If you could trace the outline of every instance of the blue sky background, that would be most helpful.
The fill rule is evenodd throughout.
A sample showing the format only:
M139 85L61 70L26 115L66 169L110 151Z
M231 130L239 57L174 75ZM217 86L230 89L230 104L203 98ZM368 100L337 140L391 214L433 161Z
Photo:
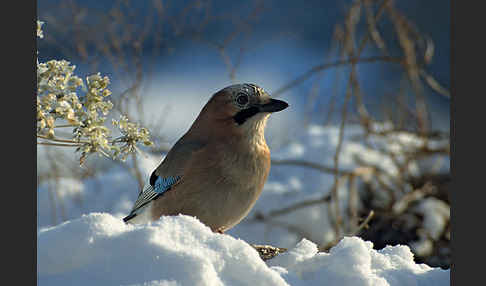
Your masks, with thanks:
M251 22L251 33L246 37L238 36L227 49L231 59L236 59L240 47L253 48L244 54L236 74L236 82L250 82L258 84L271 93L317 64L337 60L335 53L331 54L331 42L336 23L343 21L345 11L352 1L264 1L263 11ZM152 78L145 83L144 95L150 103L146 111L155 113L168 111L173 117L168 124L173 128L168 128L169 137L178 137L195 117L212 93L232 83L228 75L227 68L217 50L205 43L196 41L186 34L178 35L171 32L170 23L165 23L163 35L166 45L159 50L157 55L153 56L153 47L149 44L143 47L144 68L153 68ZM444 86L450 88L450 1L438 0L395 1L394 5L414 22L419 31L431 37L435 46L435 55L427 70ZM200 9L192 9L182 21L186 32L200 28L199 24L204 17L205 9L216 15L224 15L224 20L211 22L201 30L205 38L219 42L235 28L230 22L248 18L255 5L253 1L216 1L201 1ZM397 66L377 64L360 64L358 68L360 80L367 106L375 116L380 116L383 98L398 90L401 75ZM289 127L287 131L299 127L306 103L305 99L313 85L319 80L319 97L317 103L328 105L336 82L341 81L340 87L345 87L347 77L336 78L336 69L328 69L320 77L314 76L280 96L290 102L292 108L284 115L279 116L279 120ZM60 1L42 0L38 2L38 18L46 22L44 28L45 40L38 40L39 60L67 58L62 49L48 41L48 36L69 47L74 33L60 34L50 27L54 19L68 19L72 17L59 9ZM446 98L427 90L427 95L434 127L448 130L450 101ZM117 1L83 1L65 1L86 10L86 19L94 18L97 13L106 13ZM151 1L132 1L130 5L133 9L130 22L139 25L148 15L155 13ZM96 71L109 75L112 81L112 89L116 92L127 87L123 79L117 77L109 64L100 64ZM165 14L177 15L190 1L163 1ZM73 53L68 59L77 66L77 75L85 75L94 72ZM383 35L386 39L393 29L391 22L385 18L377 26L384 31ZM322 120L325 115L316 107L312 118L316 121ZM376 54L376 50L372 46L364 51L363 56ZM342 103L345 88L340 88L337 102ZM184 117L174 111L184 107ZM389 46L391 53L396 52L398 47ZM72 30L84 27L73 25ZM157 35L149 34L149 39Z

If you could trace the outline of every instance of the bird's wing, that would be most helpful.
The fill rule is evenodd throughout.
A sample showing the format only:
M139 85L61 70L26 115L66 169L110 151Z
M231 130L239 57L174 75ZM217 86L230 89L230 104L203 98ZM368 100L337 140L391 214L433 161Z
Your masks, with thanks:
M205 144L198 142L184 142L182 137L169 152L161 164L154 170L142 189L129 215L123 219L125 222L136 216L139 213L143 211L145 205L156 199L160 196L164 194L169 190L173 189L176 184L183 180L185 167L190 160L193 153L194 152L201 149Z
M142 211L144 206L164 193L169 190L178 182L179 182L182 176L175 176L164 178L155 175L155 172L153 172L149 180L145 185L139 195L130 213L123 221L126 221L132 218ZM155 178L153 183L151 182Z
M154 172L158 176L165 177L179 176L183 176L187 166L196 151L199 151L207 145L201 141L187 140L184 135L173 147L169 152L163 162L158 166Z

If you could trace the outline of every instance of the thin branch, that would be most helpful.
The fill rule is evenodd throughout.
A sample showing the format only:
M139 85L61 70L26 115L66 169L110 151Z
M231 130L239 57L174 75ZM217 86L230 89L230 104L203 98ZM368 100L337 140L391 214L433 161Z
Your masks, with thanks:
M331 197L335 207L335 216L336 222L334 226L335 228L337 238L340 236L340 229L342 221L339 208L339 196L338 192L339 182L339 158L341 151L343 140L344 130L347 117L347 107L352 94L353 94L352 87L350 89L349 85L347 91L342 111L342 117L338 137L338 142L335 153L334 158L334 185L331 190ZM352 72L350 76L350 81L352 81L354 77Z
M271 218L286 214L297 210L303 208L307 207L312 206L326 202L328 202L330 198L329 195L327 195L317 199L312 199L301 201L290 206L280 209L269 212L267 215L261 215L257 216L256 220L264 220L268 218Z
M293 159L285 160L281 160L273 159L270 164L277 165L288 165L293 166L306 167L314 169L324 173L328 173L333 174L335 173L335 168L316 163L308 161L300 160L291 160ZM336 172L340 175L345 175L350 174L353 172L346 170L339 170Z
M61 128L72 127L76 127L79 125L66 124L64 125L57 125L52 128Z
M132 153L133 169L135 177L139 185L139 188L142 189L144 184L143 176L142 175L137 161L136 154L134 153ZM135 149L138 150L138 148Z
M430 75L423 69L420 69L419 73L424 79L427 84L435 91L441 95L446 96L444 97L450 98L450 94L449 90L448 90L441 85Z
M78 147L83 145L81 144L64 144L60 143L44 142L37 142L38 145L47 145L52 146L69 147Z
M368 228L369 227L368 225L374 215L374 211L372 210L371 210L366 218L359 226L351 236L355 236L359 234L364 228Z
M299 76L285 85L281 87L274 92L271 93L272 97L276 97L287 91L297 85L301 83L309 78L314 74L320 71L327 69L344 65L363 63L386 62L398 63L402 63L403 59L402 58L386 56L375 56L377 57L361 58L351 58L343 60L339 60L334 62L322 64L315 66L303 74Z
M89 144L89 142L87 141L78 141L65 139L53 137L49 137L44 135L38 134L37 133L37 137L43 139L50 140L50 141L66 143L79 144Z
M374 23L376 24L382 15L385 10L385 9L391 0L384 0L380 6L376 14L374 19ZM372 37L372 35L368 29L368 32L362 40L358 49L357 54L358 58L362 52L367 43Z

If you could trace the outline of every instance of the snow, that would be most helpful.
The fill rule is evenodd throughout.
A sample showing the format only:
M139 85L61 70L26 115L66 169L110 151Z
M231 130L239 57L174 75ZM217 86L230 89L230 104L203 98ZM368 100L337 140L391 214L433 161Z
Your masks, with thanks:
M429 197L419 202L418 206L416 207L418 212L424 216L424 227L427 231L428 235L435 240L439 239L440 236L447 223L450 219L450 207L444 202L433 197Z
M366 242L357 237L345 237L327 253L318 253L316 244L304 239L292 250L270 260L269 265L283 267L288 272L283 277L293 281L292 285L322 285L323 280L329 285L448 285L450 280L448 271L432 268L424 264L414 264L413 259L413 254L407 246L390 246L378 251L374 250L372 242Z
M259 213L264 215L302 201L320 198L328 194L333 183L333 175L306 168L280 165L273 165L261 196L247 218L224 235L215 234L195 219L186 216L165 217L149 225L134 226L124 224L121 219L128 214L139 191L139 185L122 164L108 164L108 160L93 158L91 162L102 167L96 176L82 180L68 177L68 171L59 180L47 179L39 183L37 197L38 245L37 249L38 285L301 285L449 285L449 271L415 264L408 246L395 246L377 250L372 249L372 244L355 237L347 237L326 253L317 253L317 245L324 245L335 239L327 204L313 205L276 217L268 224L252 219ZM332 167L339 131L339 127L310 125L285 144L271 148L273 159L304 160ZM347 171L356 168L355 156L388 172L391 177L398 174L389 157L369 148L356 138L364 135L360 126L346 126L340 157L340 168ZM445 231L450 217L450 209L446 204L428 197L418 204L415 211L424 217L424 229L419 240L410 245L417 254L430 252L431 241ZM370 137L370 143L396 153L406 144L421 145L421 141L406 134L397 134L395 143L385 142ZM265 244L288 248L290 252L278 256L265 263L248 243ZM136 156L143 175L148 176L164 157L154 155ZM433 166L444 171L449 168L449 157L442 157L419 166ZM348 201L346 185L338 188L343 219L346 219L346 208ZM43 147L38 147L38 166L45 166ZM291 229L298 229L304 238L295 233ZM385 130L390 127L376 126ZM430 141L439 146L443 143Z
M419 240L412 242L410 246L414 252L420 255L429 255L433 250L432 246L433 242L439 240L442 234L447 227L448 223L450 220L450 207L444 202L433 197L429 197L419 201L418 205L414 208L417 213L423 216L424 220L423 224L423 228L418 231ZM445 233L450 235L449 231Z
M308 240L304 239L287 252L265 262L261 260L257 252L245 241L226 234L214 233L195 218L182 215L162 218L155 222L143 225L127 225L119 218L107 213L91 213L52 227L43 227L38 230L37 261L38 285L303 285L450 285L449 271L430 267L424 264L416 264L413 260L413 255L407 246L395 246L376 251L372 247L372 243L364 241L356 237L345 237L327 253L318 252L316 244Z

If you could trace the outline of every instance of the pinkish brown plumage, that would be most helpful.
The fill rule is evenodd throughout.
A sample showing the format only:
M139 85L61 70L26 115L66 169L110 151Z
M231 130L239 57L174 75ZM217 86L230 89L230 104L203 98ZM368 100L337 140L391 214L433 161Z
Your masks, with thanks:
M221 233L233 227L247 215L260 195L270 170L270 152L264 137L265 125L270 113L283 110L288 106L285 102L273 99L261 88L252 84L236 84L223 89L212 96L186 134L181 137L169 152L161 164L154 170L136 202L130 214L124 220L130 223L142 223L155 220L164 215L184 214L194 216L213 230Z

